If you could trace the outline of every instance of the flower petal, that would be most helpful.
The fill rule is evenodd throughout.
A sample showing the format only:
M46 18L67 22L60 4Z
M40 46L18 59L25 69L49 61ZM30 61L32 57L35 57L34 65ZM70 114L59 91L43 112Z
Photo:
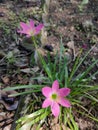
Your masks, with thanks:
M35 31L36 29L35 33L36 35L40 33L41 29L45 26L43 24L39 24L36 28L35 26Z
M59 93L61 97L63 97L69 95L70 91L70 89L68 88L61 88L60 90L59 88Z
M30 20L30 26L33 30L34 26L34 22L31 18Z
M30 29L29 25L23 22L20 22L20 25L23 30L27 30Z
M60 111L60 107L58 103L54 102L53 102L51 106L51 110L53 115L56 117L59 115Z
M69 100L62 98L59 100L59 104L65 107L71 107L71 105L69 101Z
M23 34L27 34L27 32L23 30L19 30L16 32Z
M50 93L51 95L52 89L51 88L46 86L47 87L42 88L42 93L45 97L49 97Z
M29 38L32 36L29 34L27 34L26 37Z
M51 103L51 99L50 101L47 97L47 99L45 99L42 105L42 108L45 108L51 105L52 101Z
M55 80L52 85L52 91L57 92L58 92L59 88L59 84L58 80Z
M21 22L20 23L21 29L17 31L18 33L25 34L29 35L30 28L29 25L25 24L27 23Z

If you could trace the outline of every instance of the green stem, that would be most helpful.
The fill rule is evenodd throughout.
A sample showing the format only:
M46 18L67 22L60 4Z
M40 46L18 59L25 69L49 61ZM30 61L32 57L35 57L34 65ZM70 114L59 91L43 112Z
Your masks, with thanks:
M37 46L36 41L34 36L32 36L32 40L36 49L37 49Z

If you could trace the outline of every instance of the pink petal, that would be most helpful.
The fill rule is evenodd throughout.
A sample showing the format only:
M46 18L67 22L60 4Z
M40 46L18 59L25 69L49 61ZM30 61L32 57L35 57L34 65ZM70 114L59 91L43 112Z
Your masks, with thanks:
M52 91L57 92L58 92L59 88L59 82L56 80L55 80L52 85Z
M52 101L51 103L51 99L50 101L47 97L47 99L45 99L42 105L42 108L45 108L51 105Z
M47 87L42 88L42 93L45 97L49 97L50 93L51 95L52 89L51 88L46 86Z
M22 29L21 29L16 32L29 35L30 28L29 25L25 24L27 23L21 22L20 21L20 25Z
M26 36L27 38L31 37L31 35L27 34Z
M51 106L52 115L53 114L56 118L58 116L60 112L60 108L58 103L54 102L53 102Z
M20 22L20 25L23 30L27 30L30 29L29 25L23 22Z
M65 107L71 107L71 105L69 101L69 100L62 98L59 100L59 104Z
M16 32L19 32L17 33L27 34L27 32L22 30L20 30Z
M69 95L70 91L70 89L68 88L61 88L60 90L59 88L59 93L61 97L63 97Z
M33 30L34 26L34 21L30 19L30 26Z
M39 24L36 28L35 26L36 34L35 32L36 35L39 34L41 30L44 26L43 24Z
M23 30L20 30L16 32L23 34L26 34L26 37L30 38L29 37L31 36L28 32Z

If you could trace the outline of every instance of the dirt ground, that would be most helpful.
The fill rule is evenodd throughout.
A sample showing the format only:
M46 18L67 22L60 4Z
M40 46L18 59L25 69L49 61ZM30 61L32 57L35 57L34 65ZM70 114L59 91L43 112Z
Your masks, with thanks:
M62 38L65 48L67 47L68 42L73 42L74 44L74 48L71 53L70 56L70 60L73 62L74 59L77 55L80 49L83 48L85 53L90 49L93 47L92 51L89 55L88 59L84 66L84 68L91 63L91 61L98 59L98 0L89 0L89 3L85 5L82 8L81 4L81 0L51 0L47 17L42 16L42 7L41 0L24 0L26 1L18 0L14 1L14 0L3 1L1 0L0 3L0 90L1 94L0 99L0 130L10 130L14 119L15 112L17 112L18 102L19 104L19 98L15 98L9 99L9 104L8 102L7 95L2 92L2 89L9 86L14 86L18 84L27 84L31 82L31 77L35 76L34 75L28 71L24 72L23 69L32 68L34 69L35 73L37 71L35 67L33 68L34 62L32 61L30 59L32 51L30 48L34 49L32 48L29 42L29 46L28 48L28 44L24 43L24 45L22 39L24 39L24 36L22 36L17 33L17 29L19 28L19 22L22 21L26 22L29 19L34 19L36 23L37 22L42 22L46 21L46 23L45 27L48 35L47 38L46 43L40 48L44 47L44 51L48 51L50 49L45 48L46 45L52 46L53 52L59 48L60 42L60 36L62 36ZM80 130L97 130L98 128L98 127L97 123L83 116L81 116L74 111L75 119L79 126ZM98 117L98 107L96 108L89 108L87 103L88 112L89 111L93 111L91 112L94 113L95 117ZM98 83L98 75L94 77L94 81L93 83L97 85ZM98 69L98 65L97 63L95 67L92 71L91 74L97 71ZM51 130L59 130L59 126L55 125L54 129L52 126ZM4 102L2 102L2 94L3 96Z

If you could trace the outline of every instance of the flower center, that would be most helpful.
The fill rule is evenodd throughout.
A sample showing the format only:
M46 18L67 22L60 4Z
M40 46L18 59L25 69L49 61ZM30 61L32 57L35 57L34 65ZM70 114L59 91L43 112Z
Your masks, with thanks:
M31 36L34 36L35 32L35 30L33 30L30 32Z
M57 98L57 93L56 95L55 93L51 95L51 98L54 100L58 99Z
M31 29L29 30L28 31L28 32L30 36L34 36L35 34L35 29Z

